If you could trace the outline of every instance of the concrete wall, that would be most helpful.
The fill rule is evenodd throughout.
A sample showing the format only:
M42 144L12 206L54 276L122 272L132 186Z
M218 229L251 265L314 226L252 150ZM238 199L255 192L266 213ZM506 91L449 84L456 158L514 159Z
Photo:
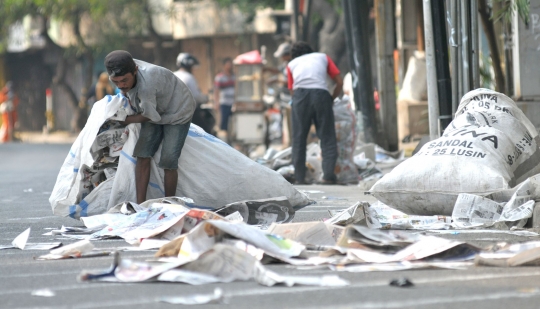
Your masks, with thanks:
M517 103L520 108L532 123L535 125L536 129L540 131L540 101L529 101L525 102L521 101L517 101Z

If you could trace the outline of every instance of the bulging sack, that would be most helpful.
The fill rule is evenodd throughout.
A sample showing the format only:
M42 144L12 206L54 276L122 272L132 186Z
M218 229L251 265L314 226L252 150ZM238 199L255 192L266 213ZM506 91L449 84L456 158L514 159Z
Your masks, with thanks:
M218 208L237 201L262 199L280 196L285 196L293 207L306 205L310 202L306 195L298 191L278 173L253 161L225 143L192 124L179 160L177 195L193 198L196 207ZM126 128L127 139L121 149L115 149L120 154L116 172L86 195L80 194L83 189L83 165L90 166L94 163L91 148L103 124L109 119L113 119L130 107L123 95L107 96L95 103L86 125L78 136L62 166L49 201L55 215L77 218L104 213L113 206L124 201L136 201L135 178L136 159L132 156L139 134L140 124L130 124ZM151 174L147 194L148 199L164 197L163 170L158 167L161 150L161 146L151 161Z
M457 196L461 193L468 193L482 196L501 190L510 188L531 176L540 172L540 156L538 134L535 128L512 100L504 95L487 89L477 89L466 94L461 101L455 118L441 137L424 145L416 155L405 161L371 187L370 193L384 203L408 214L423 215L451 215Z

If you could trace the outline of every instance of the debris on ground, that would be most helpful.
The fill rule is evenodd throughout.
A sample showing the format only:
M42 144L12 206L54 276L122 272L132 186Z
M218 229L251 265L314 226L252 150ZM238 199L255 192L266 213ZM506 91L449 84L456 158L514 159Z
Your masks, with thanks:
M232 203L216 210L215 213L224 216L232 215L233 213L238 212L242 217L244 222L251 225L268 226L273 223L286 223L292 221L296 212L286 197L277 197L277 198L249 201L244 201Z
M415 285L408 279L404 277L401 278L392 280L389 284L390 286L401 287L411 287Z
M40 289L32 291L31 295L33 296L46 297L52 297L56 296L56 294L53 290L49 289L45 288L47 289Z
M93 257L102 256L106 256L110 254L110 252L98 251L94 252L94 245L88 240L83 240L52 250L51 250L49 254L40 256L35 259L38 260L52 260L72 258Z
M172 304L194 305L207 304L225 304L226 302L224 297L223 290L219 288L215 288L213 294L197 294L186 296L177 296L161 297L158 301Z
M270 148L264 157L239 169L246 162L242 159L228 167L204 166L196 156L233 156L210 137L192 126L186 152L179 163L187 168L181 186L186 197L155 198L140 204L134 203L132 149L138 133L138 126L118 127L112 122L125 102L120 96L108 98L109 105L103 103L80 136L95 141L90 147L78 139L63 167L51 198L55 213L79 218L85 226L54 229L45 235L67 237L81 241L51 251L37 259L48 260L113 255L113 263L107 270L83 271L78 277L79 281L128 282L170 282L197 285L250 280L264 286L346 286L350 282L337 275L312 276L282 275L265 266L271 263L289 264L293 267L322 267L338 272L397 271L415 269L467 269L480 266L509 267L540 265L540 241L511 244L501 243L485 249L462 241L432 236L437 234L484 233L502 233L530 237L540 237L535 231L523 230L533 215L536 202L540 200L540 150L537 143L538 133L512 100L501 94L485 89L477 89L464 96L454 120L441 138L428 143L413 157L403 162L403 152L388 152L374 144L356 144L355 134L339 136L341 182L357 182L360 190L375 183L369 192L380 201L374 203L358 202L340 211L333 211L329 220L294 223L295 207L309 204L308 194L324 194L317 190L296 191L278 173L290 181L294 178L290 148L279 152ZM220 288L209 294L163 297L156 300L176 304L226 303L226 295ZM319 144L313 143L307 149L308 180L316 182L322 174ZM355 122L343 100L334 105L338 135L353 129ZM120 250L157 250L153 259L142 262L120 257ZM131 246L126 248L96 249L91 241L122 237ZM29 229L16 237L9 248L30 249ZM415 285L407 277L390 281L391 286L410 287ZM326 201L348 200L328 194L320 198ZM162 188L160 180L153 179L150 191ZM233 178L248 175L253 178L238 182ZM397 166L394 170L383 177L387 168ZM232 193L228 181L239 188Z
M368 190L386 173L405 159L402 151L393 152L389 152L374 144L363 144L354 148L355 141L351 140L353 134L347 135L342 132L343 145L338 142L339 154L339 158L336 170L339 184L357 184L361 190ZM292 164L292 148L290 147L278 152L271 147L262 158L256 159L259 163L278 172L289 182L294 183L294 167ZM315 143L307 144L306 157L306 183L316 183L321 180L322 174L322 163L321 150L319 144ZM373 152L372 158L368 157L370 152Z
M336 214L329 219L324 221L326 222L324 223L337 225L341 226L345 226L351 224L358 224L362 222L366 218L365 211L365 207L369 207L369 203L365 202L358 202L346 209Z
M380 202L377 202L364 207L367 226L374 229L415 229L430 230L447 229L451 227L452 223L452 218L449 216L426 216L408 215L390 207Z
M28 239L30 235L31 229L30 227L20 234L12 241L11 245L0 245L0 250L7 249L33 250L49 250L61 246L62 244L61 242L41 243L28 243Z

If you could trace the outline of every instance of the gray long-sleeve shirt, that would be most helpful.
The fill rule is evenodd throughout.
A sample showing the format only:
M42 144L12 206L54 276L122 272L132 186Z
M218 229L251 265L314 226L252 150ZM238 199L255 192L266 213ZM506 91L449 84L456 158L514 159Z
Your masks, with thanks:
M140 60L134 60L138 68L136 86L130 90L127 95L131 102L142 115L150 119L150 122L158 124L184 124L191 120L196 106L195 99L186 85L169 70Z

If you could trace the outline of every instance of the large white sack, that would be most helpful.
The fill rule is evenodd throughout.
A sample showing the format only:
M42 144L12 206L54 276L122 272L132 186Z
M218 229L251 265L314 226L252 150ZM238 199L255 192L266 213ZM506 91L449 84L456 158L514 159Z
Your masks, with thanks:
M197 206L216 208L238 201L269 198L279 196L287 196L292 206L306 206L309 202L308 196L298 191L278 173L255 162L220 140L206 133L197 126L192 124L179 160L177 196L184 196L192 198ZM131 156L139 135L140 125L135 123L128 126L128 138L121 152L117 171L115 177L102 183L81 200L81 175L79 171L83 164L90 165L94 162L89 151L101 125L108 119L127 106L127 100L120 95L113 97L109 96L95 103L86 125L74 143L61 169L49 201L55 215L70 216L75 218L103 213L108 209L123 201L136 201L135 180L135 169L136 159ZM160 148L151 162L151 176L146 199L160 198L164 196L163 171L157 167L160 156Z
M529 177L540 172L540 152L538 146L538 133L530 123L512 100L501 94L488 90L479 89L474 91L475 95L467 94L460 104L456 118L445 131L443 136L423 146L418 153L398 166L374 185L370 191L374 196L387 205L409 214L424 215L451 215L457 196L461 193L468 193L478 195L485 195L501 190L510 188Z

